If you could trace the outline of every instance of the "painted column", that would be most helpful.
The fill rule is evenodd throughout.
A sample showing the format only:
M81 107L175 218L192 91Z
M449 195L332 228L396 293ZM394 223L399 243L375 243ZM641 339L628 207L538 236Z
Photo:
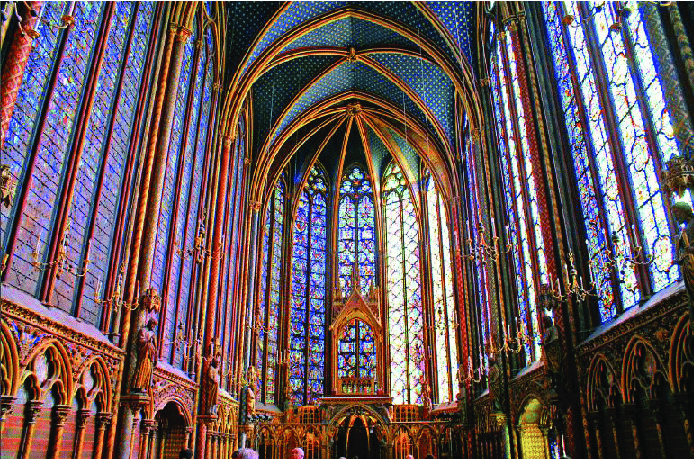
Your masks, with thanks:
M82 409L77 412L76 421L76 429L74 445L73 459L77 459L81 458L84 444L85 430L86 424L91 415L90 410Z
M14 403L16 399L15 397L5 396L0 396L0 434L4 434L5 423L6 417L12 410Z
M28 403L26 410L24 434L18 454L18 459L27 459L31 457L31 450L34 430L37 416L39 413L43 404L41 401L33 400Z
M112 417L112 413L98 413L95 420L96 422L96 434L93 453L93 459L101 459L104 443L104 439L105 431L111 423Z
M53 408L52 415L52 438L47 455L47 459L56 459L61 451L64 428L66 419L71 407L67 405L58 405Z
M142 421L140 428L140 447L138 459L147 459L149 454L149 443L148 439L156 421L150 419L146 419Z
M635 420L637 414L635 405L631 404L624 404L622 407L622 411L628 421L632 431L635 459L641 459L642 455L640 444L638 426Z
M17 6L20 10L22 17L21 28L15 31L10 50L5 58L2 70L2 80L0 88L0 149L2 149L12 115L27 63L32 50L32 41L39 36L35 29L38 18L32 16L30 11L24 7L23 2L18 2ZM43 1L27 2L30 9L40 11Z
M247 299L246 306L248 308L245 320L249 320L245 325L244 337L245 341L244 361L248 367L251 361L251 335L251 326L250 321L255 311L255 291L257 259L258 245L259 241L258 234L258 228L260 216L261 202L252 203L251 218L251 228L249 242L248 260L249 266ZM245 445L245 434L243 434L241 445Z

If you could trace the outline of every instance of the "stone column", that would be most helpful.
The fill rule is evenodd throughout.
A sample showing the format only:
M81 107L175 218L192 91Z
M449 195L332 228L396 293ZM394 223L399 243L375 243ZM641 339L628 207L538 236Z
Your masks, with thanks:
M162 423L162 425L160 425L159 432L159 448L157 454L157 458L163 458L164 456L164 452L167 436L167 431L165 423Z
M656 429L659 443L661 451L661 458L666 459L670 457L667 453L666 445L662 434L663 416L662 408L661 404L659 400L651 399L653 400L649 400L649 407L650 407L656 422Z
M490 415L496 419L497 426L499 427L501 435L501 446L503 449L504 458L511 458L511 448L509 434L509 423L508 416L503 413L494 413Z
M41 401L33 400L27 404L25 412L25 428L23 437L18 454L18 459L31 458L31 449L36 418L40 411L43 404Z
M0 434L4 433L5 424L4 424L6 417L12 410L14 403L17 399L15 397L5 396L0 396Z
M155 421L151 419L144 419L141 424L141 428L140 449L138 459L148 459L150 452L150 443L149 439L153 430L155 426Z
M590 412L589 415L589 422L594 433L595 438L597 447L598 457L600 459L605 459L603 452L602 444L601 440L600 427L598 419L599 414L596 412ZM587 445L589 449L591 445Z
M82 455L82 452L84 444L85 430L86 424L91 415L90 411L86 409L82 409L77 412L76 421L76 429L73 456L72 454L73 459L80 459Z
M612 428L612 432L614 440L615 452L615 458L620 459L621 457L619 443L619 437L617 429L617 419L618 419L615 408L607 408L607 414L609 418Z
M690 417L693 407L691 397L684 393L680 393L675 395L674 399L676 404L683 416L683 425L689 448L689 455L690 459L694 459L694 434Z
M110 426L112 418L112 413L101 412L97 414L95 419L96 425L96 433L93 454L93 459L101 459L103 450L104 442L105 430Z
M66 419L71 407L67 405L57 405L53 407L52 416L52 440L49 444L47 459L57 459L58 456L62 447L62 441L65 423Z
M635 405L631 404L623 404L622 411L631 428L632 432L634 449L635 459L642 459L642 453L640 445L638 425L636 421L637 411Z

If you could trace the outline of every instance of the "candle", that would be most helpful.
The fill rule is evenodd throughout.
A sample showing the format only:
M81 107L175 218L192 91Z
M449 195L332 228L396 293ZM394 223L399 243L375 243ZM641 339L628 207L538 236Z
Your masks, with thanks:
M495 224L495 220L492 216L491 220L492 234L494 237L496 234Z
M76 2L75 1L71 1L69 6L68 9L67 16L73 17Z
M40 236L38 236L37 239L35 252L37 256L37 258L40 252Z

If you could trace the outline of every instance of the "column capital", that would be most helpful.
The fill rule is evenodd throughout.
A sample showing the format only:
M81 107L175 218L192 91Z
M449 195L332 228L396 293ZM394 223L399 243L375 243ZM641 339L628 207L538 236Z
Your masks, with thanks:
M40 411L43 405L42 401L35 400L31 400L26 406L26 411L25 418L27 424L33 424L36 422L36 418Z
M223 143L223 145L228 148L232 145L231 144L235 141L235 136L229 135L225 135L222 137Z
M52 413L54 424L57 426L64 426L67 416L72 406L66 405L57 405L53 407Z
M155 429L156 425L156 421L153 419L143 419L140 427L143 434L147 435L151 431Z
M178 42L184 42L188 40L192 35L192 31L182 26L179 26L176 32L175 41Z
M5 415L9 414L12 410L15 400L16 402L16 397L6 396L0 396L0 424L5 420Z
M112 422L113 414L109 412L98 412L95 418L96 424L98 430L103 430L109 426Z
M91 412L90 411L85 409L82 409L77 411L76 420L76 424L77 428L82 428L86 425L87 421L91 416Z

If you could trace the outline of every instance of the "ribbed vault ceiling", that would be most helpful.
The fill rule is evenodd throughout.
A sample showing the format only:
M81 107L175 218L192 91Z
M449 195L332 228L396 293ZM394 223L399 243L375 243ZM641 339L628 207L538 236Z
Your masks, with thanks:
M240 23L227 26L234 41L227 65L237 69L229 85L241 94L247 94L252 120L252 153L255 163L252 193L259 198L265 198L281 172L290 170L296 183L301 183L312 164L319 160L335 181L346 165L356 161L365 163L374 177L380 177L390 156L396 158L413 185L419 180L420 160L431 170L444 192L455 194L452 172L456 149L455 130L464 113L456 102L456 93L462 102L469 99L465 75L470 75L470 61L473 57L470 46L473 6L468 2L296 2L261 4L232 3L230 14Z

